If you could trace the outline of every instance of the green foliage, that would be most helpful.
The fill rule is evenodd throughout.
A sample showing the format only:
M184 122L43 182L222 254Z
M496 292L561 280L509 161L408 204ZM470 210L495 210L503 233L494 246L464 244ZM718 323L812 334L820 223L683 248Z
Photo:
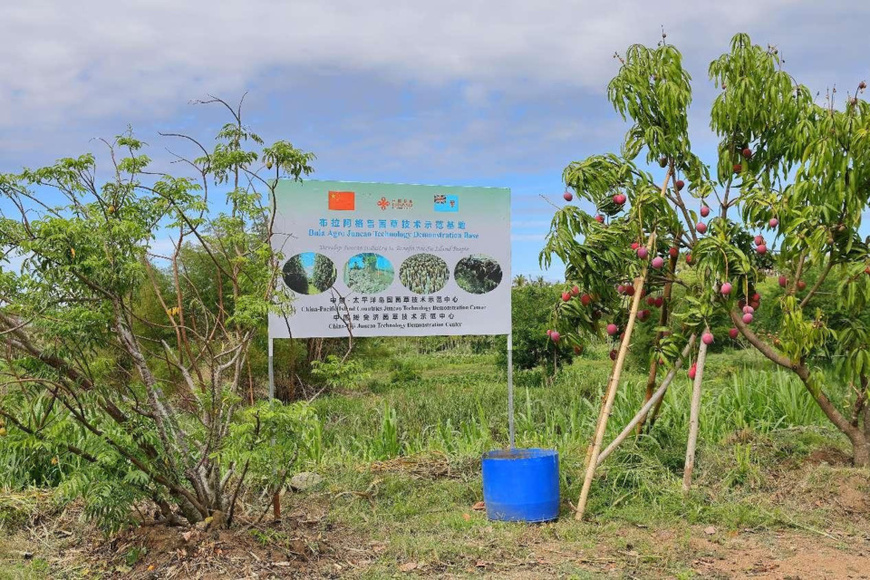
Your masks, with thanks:
M355 359L343 360L334 355L328 355L324 361L315 361L311 362L312 369L311 373L314 378L331 389L356 389L369 377L361 362Z
M49 166L0 176L0 256L25 256L20 272L4 269L0 278L0 338L3 342L0 376L5 388L0 411L10 435L0 453L20 481L55 484L62 501L83 497L86 515L112 531L131 519L131 506L149 500L169 522L180 518L193 523L227 507L227 475L244 478L223 460L224 443L246 390L242 382L252 346L259 348L269 312L287 313L290 297L274 291L280 272L279 256L272 252L270 210L278 177L309 175L312 156L282 141L268 147L242 120L240 111L215 98L233 117L218 133L212 151L190 136L183 143L199 148L198 158L185 158L187 174L164 174L151 167L145 144L128 132L107 143L108 172L92 154L62 159ZM256 163L264 158L275 179L264 180ZM168 252L156 251L164 237L173 244Z
M282 270L284 283L289 287L297 292L307 294L308 292L308 277L302 264L300 254L290 258L284 265Z
M538 366L548 366L551 370L554 362L558 365L570 363L574 356L573 345L566 340L555 343L548 337L547 330L552 328L553 305L565 289L560 285L537 282L513 287L511 291L513 363L515 369L531 369ZM502 338L499 342L498 355L499 364L506 368L506 341Z
M483 255L472 255L463 258L458 262L455 271L455 279L460 288L470 293L481 294L489 292L497 287L501 282L503 273L500 265L490 257Z
M440 291L445 285L449 278L449 270L444 259L431 254L416 254L405 260L400 267L399 276L401 283L410 290L418 294L429 294Z
M321 423L315 411L306 403L284 404L278 401L265 401L246 408L238 414L237 421L232 425L224 446L217 454L222 461L237 465L240 472L246 472L252 484L258 488L271 489L287 472L292 472L297 465L309 462L319 463L323 455Z
M753 45L747 34L736 34L728 51L710 65L708 73L720 91L710 111L710 126L720 139L713 172L693 153L688 137L688 108L692 100L690 80L678 51L663 39L656 47L630 46L608 88L608 100L630 124L621 153L597 155L569 164L562 175L567 186L596 206L597 220L572 204L557 210L540 259L547 266L555 256L566 264L566 279L593 298L585 305L574 299L557 305L557 329L570 342L582 342L601 332L600 318L624 328L633 299L613 289L629 284L646 270L645 287L652 292L678 284L686 288L678 300L668 300L669 319L651 343L645 334L634 344L652 351L649 358L670 364L687 335L718 326L721 340L730 318L749 342L777 364L798 374L830 420L860 448L870 443L860 424L869 413L868 394L870 354L863 315L851 320L845 311L862 312L870 297L870 277L864 273L870 263L870 247L858 232L870 205L870 104L860 98L863 86L839 109L831 93L824 107L814 102L810 91L785 72L776 48ZM836 359L844 381L860 384L854 406L831 401L815 381L812 366ZM686 265L653 271L648 260L671 249L687 254ZM744 306L761 309L761 297L765 306L765 336L742 322ZM786 290L762 296L758 291L770 274L787 278ZM646 163L657 161L664 174L661 186L635 163L644 152ZM839 281L836 301L815 299L829 277ZM689 202L693 198L718 207L707 221L702 220ZM649 247L650 256L640 259L632 244ZM718 292L726 281L734 287L728 295Z
M315 255L313 270L312 284L321 292L325 291L331 287L335 282L337 273L335 266L329 258L319 253Z

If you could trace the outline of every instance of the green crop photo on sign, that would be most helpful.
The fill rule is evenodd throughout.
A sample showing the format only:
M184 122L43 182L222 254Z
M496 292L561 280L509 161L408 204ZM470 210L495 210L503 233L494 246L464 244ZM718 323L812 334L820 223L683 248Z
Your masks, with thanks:
M306 180L302 182L281 181L277 187L273 249L282 256L281 290L291 296L291 309L284 315L270 315L270 338L290 338L360 336L488 335L509 333L511 320L510 297L510 189L502 188L413 185Z

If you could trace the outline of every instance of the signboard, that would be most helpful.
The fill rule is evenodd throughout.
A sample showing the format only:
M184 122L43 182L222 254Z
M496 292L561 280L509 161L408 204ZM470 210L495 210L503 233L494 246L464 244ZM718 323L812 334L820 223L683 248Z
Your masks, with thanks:
M511 326L510 289L510 190L505 188L456 187L307 180L301 183L284 179L277 186L273 249L283 254L282 289L293 296L293 312L287 317L271 314L269 326L270 338L286 338L368 336L478 335L509 334Z

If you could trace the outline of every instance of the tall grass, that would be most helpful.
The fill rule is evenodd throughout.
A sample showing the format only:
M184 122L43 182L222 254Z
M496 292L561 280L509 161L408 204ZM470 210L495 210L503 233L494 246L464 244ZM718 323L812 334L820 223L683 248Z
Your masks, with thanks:
M407 372L398 387L386 390L379 382L378 396L349 398L335 395L317 403L324 422L325 456L334 460L381 459L430 451L472 456L507 444L506 377L487 364L466 367L464 359L458 363L462 371L453 375L445 367L426 373L425 369L431 365L430 354L416 369L422 369L420 378L409 381ZM716 445L738 432L768 433L783 428L826 425L826 419L799 381L788 372L746 364L736 368L728 363L728 355L717 355L720 372L713 371L704 385L701 415L701 442ZM580 359L549 382L542 373L536 382L532 373L516 394L516 430L518 447L553 447L565 453L587 446L598 416L598 406L610 370L607 361ZM651 434L652 445L678 447L684 445L688 430L690 383L684 375L673 382ZM608 440L615 436L642 405L645 379L640 373L629 374L618 391L607 433Z

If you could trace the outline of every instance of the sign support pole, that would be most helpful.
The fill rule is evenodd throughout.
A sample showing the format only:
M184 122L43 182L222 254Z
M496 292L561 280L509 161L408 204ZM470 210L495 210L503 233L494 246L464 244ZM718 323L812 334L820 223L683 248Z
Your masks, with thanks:
M270 337L268 340L268 362L269 400L273 400L275 395L274 372L273 356L274 354L274 339Z
M508 412L510 448L513 450L515 446L514 402L513 374L512 363L512 354L513 350L512 339L512 332L507 335L507 370L508 392Z

